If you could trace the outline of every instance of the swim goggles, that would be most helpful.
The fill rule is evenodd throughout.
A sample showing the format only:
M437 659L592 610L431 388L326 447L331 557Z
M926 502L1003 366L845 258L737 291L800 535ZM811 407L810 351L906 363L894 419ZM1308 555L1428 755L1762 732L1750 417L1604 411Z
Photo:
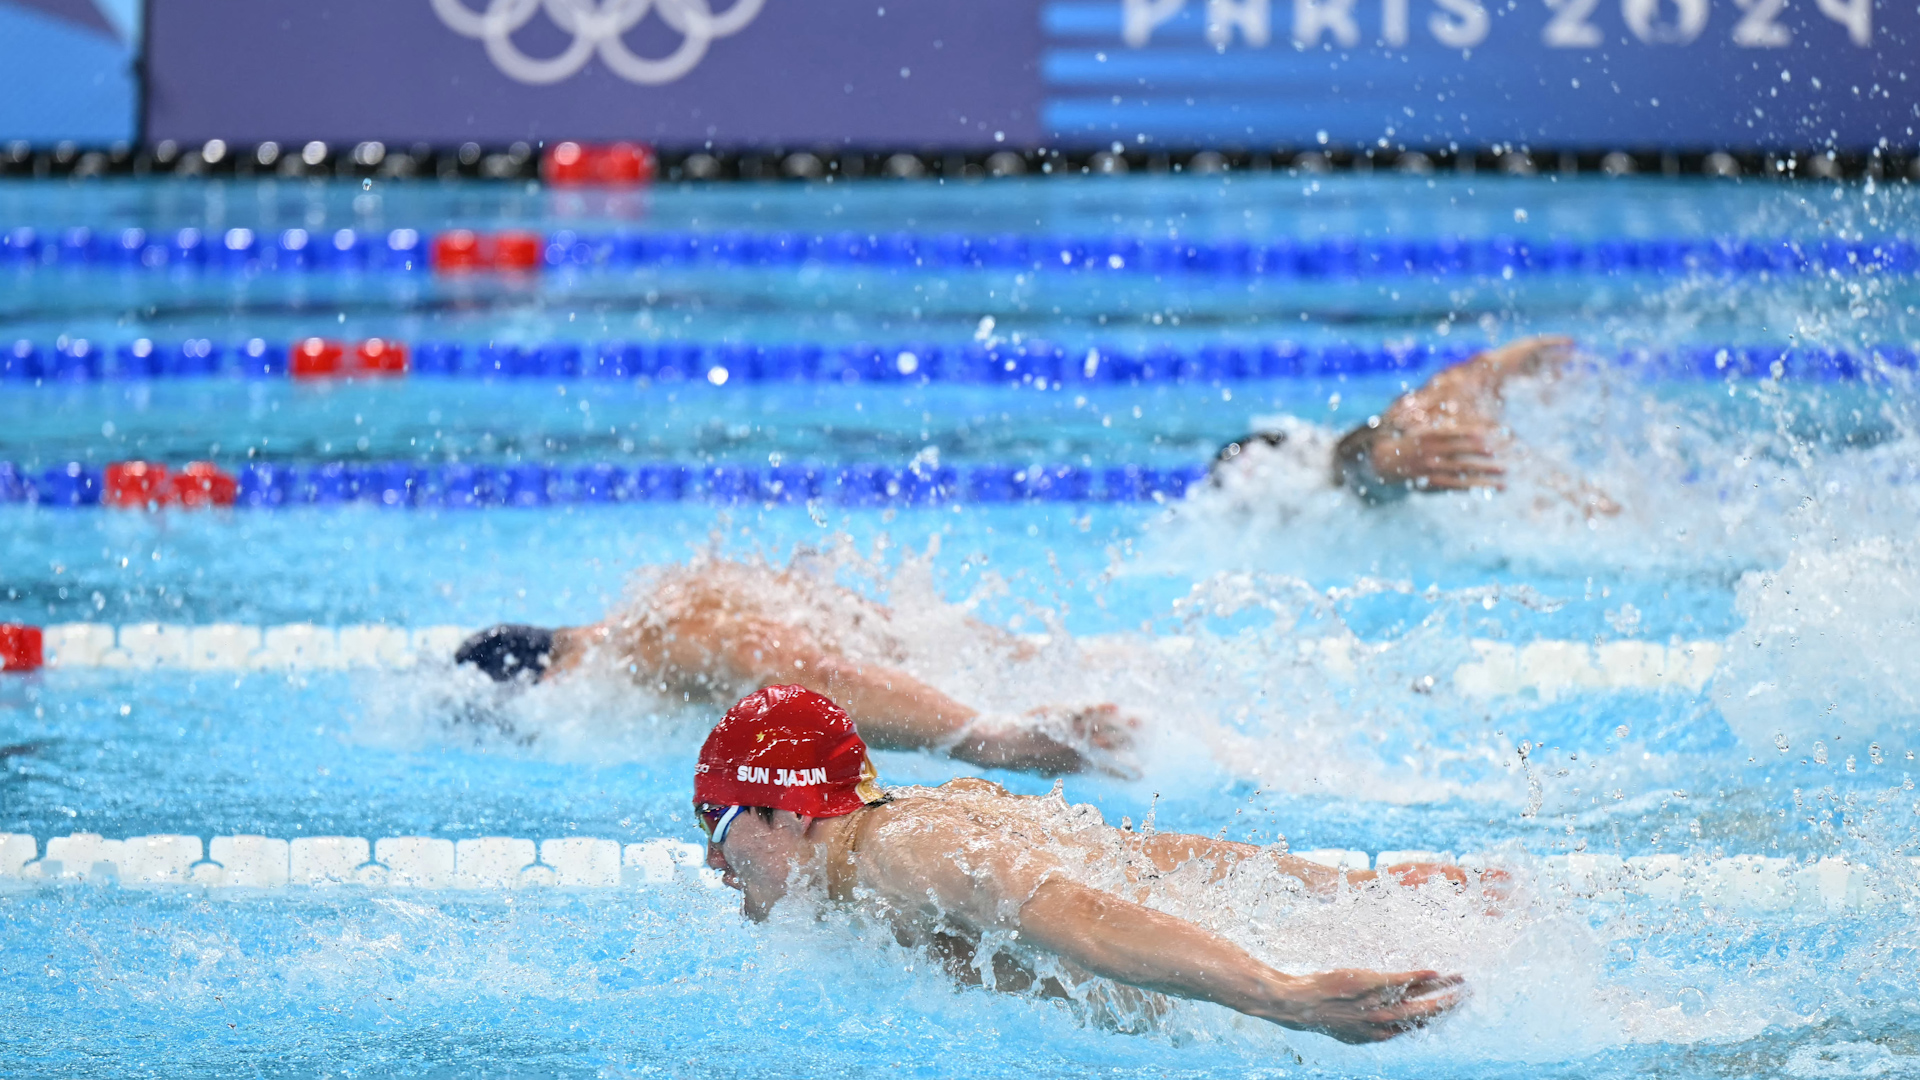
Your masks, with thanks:
M696 822L707 836L710 845L722 845L734 820L748 808L743 806L721 806L705 803L696 805L695 812Z

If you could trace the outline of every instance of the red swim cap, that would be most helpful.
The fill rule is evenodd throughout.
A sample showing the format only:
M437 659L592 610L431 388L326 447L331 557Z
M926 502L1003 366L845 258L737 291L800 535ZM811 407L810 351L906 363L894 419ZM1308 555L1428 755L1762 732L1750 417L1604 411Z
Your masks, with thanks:
M724 806L770 807L818 818L842 816L882 798L863 742L846 712L829 699L798 685L776 685L760 689L738 701L708 735L696 765L694 803Z

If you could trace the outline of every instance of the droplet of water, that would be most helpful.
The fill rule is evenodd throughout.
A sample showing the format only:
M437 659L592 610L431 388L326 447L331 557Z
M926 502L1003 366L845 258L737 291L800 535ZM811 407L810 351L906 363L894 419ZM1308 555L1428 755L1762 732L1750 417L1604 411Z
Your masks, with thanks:
M1692 1017L1704 1014L1709 1007L1709 1001L1704 991L1691 986L1682 988L1675 994L1675 1000L1684 1015Z

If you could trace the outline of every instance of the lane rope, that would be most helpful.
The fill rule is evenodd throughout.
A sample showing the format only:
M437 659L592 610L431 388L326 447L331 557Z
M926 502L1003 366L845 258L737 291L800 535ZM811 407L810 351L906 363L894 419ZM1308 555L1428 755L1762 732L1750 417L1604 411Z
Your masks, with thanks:
M1148 384L1220 384L1246 381L1413 375L1465 360L1478 349L1464 344L1407 342L1374 345L1218 342L1194 346L1163 344L1137 348L1106 344L1072 348L1044 340L958 344L911 342L887 344L638 342L634 341L473 342L371 338L353 341L314 337L285 342L258 337L228 342L203 337L163 343L145 336L111 346L82 336L65 335L48 344L21 338L0 350L0 382L19 386L225 377L384 380L408 376L486 380L625 381L670 388L683 384L722 386L801 383L907 385L949 384L1047 389ZM1845 380L1910 371L1920 365L1912 348L1891 343L1853 349L1724 344L1624 350L1603 361L1651 378Z
M70 228L52 231L17 225L0 233L0 264L23 270L53 268L246 273L411 272L430 269L443 273L623 270L644 267L788 267L821 264L897 269L1046 271L1287 277L1330 279L1382 276L1513 276L1519 274L1803 274L1912 273L1920 264L1915 245L1905 238L1816 239L1691 236L1595 239L1445 236L1426 238L1323 237L1258 241L1150 237L884 232L609 232L452 229L432 234L404 227L381 234L348 229L313 231L297 227L270 234L239 226L222 231Z
M0 623L0 666L7 670L130 670L239 671L402 670L421 664L448 664L457 647L473 629L449 625L408 628L379 623L333 627L304 623L259 626L246 624L64 623L42 627ZM1698 693L1706 686L1723 657L1723 645L1713 641L1662 643L1630 640L1591 644L1577 640L1539 640L1520 644L1475 638L1469 643L1476 657L1452 670L1453 686L1475 699L1531 693L1548 702L1566 694L1612 691ZM1358 680L1370 660L1389 651L1391 646L1348 638L1301 639L1298 658L1339 680ZM1152 637L1150 647L1174 658L1191 652L1199 643L1187 635ZM1130 636L1091 635L1078 641L1092 650L1141 640ZM1045 635L1028 635L1033 644L1046 645Z
M1027 502L1080 503L1164 503L1178 500L1209 474L1207 466L1053 465L892 466L873 464L696 467L670 463L551 466L539 463L423 465L405 462L242 465L231 471L203 461L175 469L153 462L115 462L102 467L73 462L33 470L0 461L0 502L67 508L106 506L134 509L226 506L253 509L352 504L389 508L467 509L687 501L739 505L834 505L853 508L926 507Z
M682 886L721 889L720 875L704 865L705 848L685 841L655 838L626 844L612 839L573 837L547 839L323 836L283 839L252 835L197 836L169 834L110 839L90 832L48 838L43 850L31 834L0 834L0 890L85 885L143 889L189 888L254 892L292 889L497 891L527 889L618 890ZM1804 859L1743 855L1715 858L1662 854L1624 857L1589 853L1551 856L1465 855L1429 851L1320 849L1294 853L1312 862L1338 869L1381 869L1416 862L1450 863L1474 870L1497 868L1524 873L1526 882L1548 896L1606 903L1642 899L1746 912L1813 916L1909 909L1920 858L1906 858L1884 869L1836 858Z

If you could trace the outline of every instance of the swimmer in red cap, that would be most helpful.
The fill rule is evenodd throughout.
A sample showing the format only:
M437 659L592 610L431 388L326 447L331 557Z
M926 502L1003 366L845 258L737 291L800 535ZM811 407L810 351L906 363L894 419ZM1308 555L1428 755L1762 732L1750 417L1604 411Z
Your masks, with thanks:
M499 683L535 682L598 671L683 700L731 701L756 685L795 683L842 702L877 748L936 750L976 765L1052 774L1093 770L1121 776L1137 775L1129 754L1135 722L1108 702L1076 702L1045 705L1019 712L998 711L963 702L906 669L914 652L895 628L895 612L831 581L831 571L782 570L704 558L659 571L627 607L595 625L551 629L505 623L470 637L454 656L456 664L475 667ZM943 648L943 662L959 658L988 667L1022 663L1034 653L1031 644L967 618L962 626L942 624L946 640L967 639Z
M1121 895L1145 896L1155 879L1197 859L1210 881L1223 878L1236 863L1264 858L1314 892L1329 893L1376 877L1369 871L1341 873L1254 846L1174 833L1140 834L1091 822L1056 798L1018 797L983 779L958 779L936 789L881 790L852 720L832 702L800 685L763 687L734 706L707 737L696 766L694 809L709 842L707 862L744 895L744 913L757 921L796 888L885 918L903 943L926 946L960 979L979 983L981 959L993 964L996 988L1065 996L1065 982L1099 976L1146 992L1213 1002L1275 1023L1356 1043L1384 1040L1442 1017L1463 999L1461 978L1432 971L1385 973L1352 968L1302 976L1282 974L1215 933ZM1015 944L984 959L975 956L984 934L1009 932ZM1439 872L1429 865L1390 868L1403 883L1417 884ZM1039 976L1027 958L1044 957L1056 975ZM1459 868L1447 867L1454 881L1467 884Z
M1271 468L1283 476L1301 465L1326 470L1332 486L1348 488L1370 506L1399 501L1410 494L1505 488L1509 461L1520 453L1510 430L1503 424L1504 388L1512 378L1556 372L1573 354L1571 338L1540 335L1488 350L1438 372L1422 386L1395 399L1387 409L1332 441L1332 433L1302 422L1268 427L1227 444L1217 454L1211 475L1216 486L1245 489L1250 496L1260 494L1260 476ZM1540 477L1548 488L1590 516L1618 514L1620 507L1595 487L1548 467Z

